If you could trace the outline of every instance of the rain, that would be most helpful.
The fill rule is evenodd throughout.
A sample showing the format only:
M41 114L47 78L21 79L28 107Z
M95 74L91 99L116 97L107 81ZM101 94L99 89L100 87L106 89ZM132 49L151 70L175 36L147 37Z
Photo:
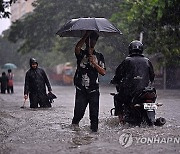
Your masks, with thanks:
M89 112L87 109L84 117L80 123L80 127L76 130L71 127L71 121L73 116L74 98L74 93L75 91L74 86L53 86L53 92L56 94L57 98L52 104L52 108L44 109L46 108L30 109L29 106L29 100L26 101L25 108L20 108L23 104L23 100L22 95L23 91L23 87L22 83L16 83L14 87L16 93L7 95L9 94L0 95L0 104L1 108L0 115L0 124L1 128L0 137L1 147L0 145L1 153L26 153L30 154L35 153L100 153L119 153L123 152L128 153L180 153L179 142L180 121L178 109L180 108L180 98L178 90L158 90L158 96L157 103L163 103L163 106L159 107L156 112L156 117L165 117L167 121L165 125L161 127L155 126L151 127L145 126L140 127L136 126L122 125L118 123L118 118L115 116L111 116L110 110L113 106L113 99L109 92L115 92L114 86L101 86L100 89L101 94L100 99L99 129L97 133L92 133L90 130ZM133 141L128 147L123 146L120 141L120 136L125 133L128 133L132 135ZM146 141L149 138L153 138L154 142ZM167 143L168 138L172 138L173 139ZM163 137L166 141L160 142ZM176 143L173 141L176 137L177 139Z
M65 0L49 0L25 1L27 0L9 1L3 0L0 4L0 25L2 29L4 25L3 20L8 18L11 22L5 30L0 30L0 78L2 73L8 73L8 69L12 69L13 77L14 89L13 93L0 93L0 154L48 154L52 153L57 154L77 154L81 153L90 154L95 154L144 153L148 154L153 153L180 153L180 94L180 79L179 34L180 8L178 0L156 1L142 1L132 2L124 0L103 0L99 1L93 0L89 1L85 0ZM155 80L153 84L157 92L156 104L164 104L156 109L156 118L162 117L166 119L166 123L162 126L148 126L144 124L136 126L127 123L123 124L119 123L118 116L111 115L111 110L114 106L113 97L110 93L116 93L116 87L110 83L119 64L128 56L129 52L128 45L133 40L139 40L144 44L143 53L153 64L155 75ZM120 35L111 35L107 32L99 30L89 29L97 32L100 36L97 42L95 49L104 55L106 68L106 75L99 76L100 94L99 123L99 127L97 132L92 132L90 128L89 109L89 105L87 106L85 114L78 127L76 128L71 125L74 113L75 97L74 75L77 67L74 51L77 43L86 31L80 30L71 37L71 32L66 35L67 29L62 35L56 34L69 20L82 18L103 18L108 20L115 28ZM39 67L44 69L52 86L52 91L57 97L52 103L52 108L30 108L30 99L24 100L24 85L26 72L30 68L29 59L33 57L37 59ZM18 7L25 8L29 5L30 9L21 10L21 16L16 15ZM11 14L9 14L9 7L11 4ZM74 28L76 26L72 26L70 31Z

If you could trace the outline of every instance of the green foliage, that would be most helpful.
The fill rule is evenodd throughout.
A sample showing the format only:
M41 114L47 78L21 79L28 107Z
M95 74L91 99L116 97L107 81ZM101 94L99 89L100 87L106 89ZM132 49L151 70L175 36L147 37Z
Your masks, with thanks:
M4 37L0 36L0 56L1 58L0 63L0 67L6 63L13 63L17 65L18 67L22 67L24 63L23 60L24 56L19 53L16 52L17 47L18 49L18 44L13 44L10 42Z
M10 14L9 9L11 4L16 2L18 0L8 0L10 1L6 0L0 0L0 18L10 18L11 12ZM28 0L24 0L26 1Z
M152 54L157 53L163 55L165 60L163 61L167 64L179 63L180 51L179 47L180 45L179 41L180 35L179 31L180 15L180 6L178 0L112 0L103 0L99 1L95 0L50 0L52 1L44 0L38 0L33 4L35 8L34 12L27 15L20 20L13 23L10 29L10 34L8 38L13 42L18 42L19 46L18 51L29 56L35 56L39 57L44 65L53 65L61 62L70 61L74 62L74 47L79 38L61 38L55 34L61 26L71 18L88 17L105 17L118 26L124 35L120 37L100 38L97 44L97 50L104 53L107 66L115 67L120 63L122 58L127 54L127 47L129 42L135 39L139 39L139 34L143 31L143 42L145 46L145 52Z
M39 0L33 4L35 7L34 11L22 19L17 21L13 23L10 29L10 33L8 38L13 42L21 41L21 47L17 50L21 53L36 53L34 52L45 53L52 52L59 55L56 56L61 56L60 60L61 59L68 61L75 60L74 55L74 48L75 44L80 38L60 38L56 34L60 27L66 23L69 20L73 18L86 17L105 17L109 19L113 13L118 11L118 7L117 3L120 3L121 0L103 0L99 1L95 0L67 0L51 0L52 1L46 0ZM120 58L119 53L121 52L116 53L117 50L123 50L121 45L121 40L119 37L117 42L113 39L109 38L110 39L101 39L101 41L106 41L108 45L112 46L104 50L103 47L107 45L99 45L99 51L105 50L104 54L110 57L110 51L114 56ZM58 59L52 59L55 61L60 63Z
M180 57L179 56L180 50L179 46L180 30L179 26L180 20L180 6L178 0L165 0L167 1L161 0L132 0L134 1L127 0L123 0L122 4L118 7L120 8L118 12L112 15L112 21L117 22L120 29L122 29L123 33L128 36L129 42L134 39L139 39L140 32L144 32L144 38L143 42L148 53L161 53L163 54L167 64L172 63L172 59L176 59L177 63ZM179 58L174 58L175 57L179 57Z

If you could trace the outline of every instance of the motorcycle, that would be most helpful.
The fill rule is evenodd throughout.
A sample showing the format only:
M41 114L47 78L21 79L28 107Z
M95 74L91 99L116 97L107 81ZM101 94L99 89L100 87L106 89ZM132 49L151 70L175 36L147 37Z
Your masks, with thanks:
M130 102L126 104L122 104L123 116L122 114L123 119L123 122L126 123L126 122L133 125L137 125L146 124L150 126L154 125L157 126L161 126L165 124L166 122L165 118L160 117L156 119L155 116L155 112L158 107L162 106L162 104L159 104L155 102L157 97L156 90L154 87L150 86L146 87L141 91L135 93L130 100ZM117 115L116 115L116 111L113 115L113 110L115 111L116 110L117 104L120 100L118 100L118 95L120 95L119 92L117 93L110 93L114 98L114 104L115 108L112 108L110 111L111 115L112 115L119 116Z

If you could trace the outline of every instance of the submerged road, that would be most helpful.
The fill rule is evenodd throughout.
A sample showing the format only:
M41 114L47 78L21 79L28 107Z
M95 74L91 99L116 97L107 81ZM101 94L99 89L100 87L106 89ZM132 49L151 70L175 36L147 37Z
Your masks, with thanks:
M75 91L74 86L53 86L53 91L58 97L52 105L53 107L49 109L29 109L29 101L26 102L24 109L20 108L23 104L23 84L16 84L14 88L15 90L15 94L0 94L0 154L79 154L77 153L86 154L109 154L130 153L147 154L164 153L162 154L171 153L180 153L180 94L179 96L180 90L157 90L158 97L157 100L158 103L163 103L163 106L158 108L157 113L157 117L166 117L167 123L162 127L153 126L155 127L130 127L127 125L123 126L118 124L117 117L111 116L109 111L113 106L113 99L109 92L115 92L115 88L110 86L104 86L100 87L100 113L99 120L100 120L98 133L91 133L89 126L88 107L84 117L80 123L80 130L73 130L70 125L73 115Z

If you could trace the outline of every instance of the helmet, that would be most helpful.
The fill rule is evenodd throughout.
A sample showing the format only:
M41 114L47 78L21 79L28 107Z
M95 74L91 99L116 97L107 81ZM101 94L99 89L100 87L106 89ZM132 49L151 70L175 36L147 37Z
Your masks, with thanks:
M38 63L36 59L34 58L30 58L29 64L30 66L31 67L33 63L36 63L38 66Z
M129 54L135 53L142 54L143 52L143 45L140 41L136 40L132 41L129 45Z

